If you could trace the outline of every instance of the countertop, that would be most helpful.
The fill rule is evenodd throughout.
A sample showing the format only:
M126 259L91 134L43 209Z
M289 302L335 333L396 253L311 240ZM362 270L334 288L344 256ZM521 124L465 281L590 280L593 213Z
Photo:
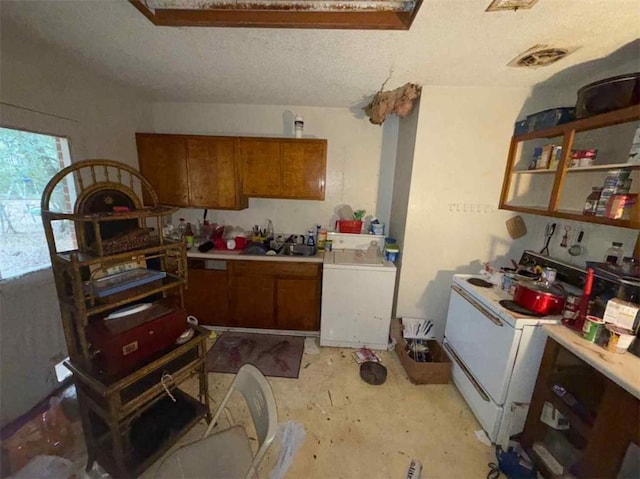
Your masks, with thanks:
M293 262L302 263L300 262L311 263L322 263L324 259L324 253L317 253L313 256L291 255L249 255L241 254L241 250L211 250L205 253L202 253L195 249L187 251L187 257L192 258L226 260L259 261Z
M584 340L579 333L561 325L545 325L542 330L550 337L618 385L640 400L640 358L630 353L619 354L607 351L602 347Z

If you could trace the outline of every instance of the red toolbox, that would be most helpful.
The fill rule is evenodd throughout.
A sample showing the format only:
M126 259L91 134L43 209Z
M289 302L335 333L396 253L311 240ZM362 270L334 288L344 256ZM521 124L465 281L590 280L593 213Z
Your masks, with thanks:
M102 320L89 324L86 330L87 338L95 352L95 361L97 366L109 376L122 375L133 370L156 353L173 345L181 334L188 328L186 311L182 308L170 308L162 306L153 308L153 312L145 311L133 314L127 317L135 326L122 332L106 326L109 320ZM135 316L141 315L142 319Z

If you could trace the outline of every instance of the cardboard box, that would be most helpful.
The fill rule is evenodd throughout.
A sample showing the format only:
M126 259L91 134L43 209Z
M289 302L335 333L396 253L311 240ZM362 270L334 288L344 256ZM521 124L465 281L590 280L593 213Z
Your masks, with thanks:
M439 343L435 340L428 340L428 346L433 358L433 362L415 362L409 355L406 350L406 342L402 335L402 327L400 318L393 318L391 324L391 335L396 341L395 350L411 382L415 384L446 384L450 381L452 363L447 354Z
M603 318L605 322L612 323L629 330L637 331L638 323L640 320L640 305L621 300L622 299L614 298L607 302L607 304Z

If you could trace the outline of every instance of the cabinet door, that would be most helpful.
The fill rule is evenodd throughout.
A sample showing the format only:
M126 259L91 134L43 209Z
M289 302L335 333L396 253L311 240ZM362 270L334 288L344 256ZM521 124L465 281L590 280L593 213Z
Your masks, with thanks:
M184 291L185 305L187 313L196 317L200 324L212 326L233 326L228 313L228 283L226 270L215 270L195 269L189 268L188 275L188 288Z
M236 140L232 138L218 138L213 137L209 138L187 138L190 206L195 207L222 209L245 209L248 205L247 198L241 195L239 181L239 167L236 160Z
M281 165L282 175L282 197L298 199L304 199L325 200L326 154L326 140L282 140L281 146L282 152L282 161Z
M319 306L320 302L319 291L319 281L315 278L278 278L277 283L277 325L279 329L294 330L315 331L319 330Z
M174 135L136 134L136 139L140 172L150 182L159 198L161 204L180 206L189 206L188 191L187 163L185 138ZM143 200L145 204L149 204L151 199L144 196Z
M281 197L282 193L281 184L280 140L276 139L259 139L241 138L240 151L242 170L242 193L247 196L254 197Z
M235 327L247 327L272 329L276 327L274 310L275 300L275 277L271 275L262 273L259 269L259 264L249 266L245 268L244 262L234 261L232 265L233 271L229 280L229 312Z

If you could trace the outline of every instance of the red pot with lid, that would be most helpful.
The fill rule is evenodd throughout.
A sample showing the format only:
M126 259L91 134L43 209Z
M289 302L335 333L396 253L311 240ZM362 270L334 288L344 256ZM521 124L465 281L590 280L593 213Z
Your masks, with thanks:
M566 294L563 289L558 286L550 285L543 283L528 281L519 281L514 292L514 301L519 305L529 310L542 315L553 315L561 313L564 306Z

